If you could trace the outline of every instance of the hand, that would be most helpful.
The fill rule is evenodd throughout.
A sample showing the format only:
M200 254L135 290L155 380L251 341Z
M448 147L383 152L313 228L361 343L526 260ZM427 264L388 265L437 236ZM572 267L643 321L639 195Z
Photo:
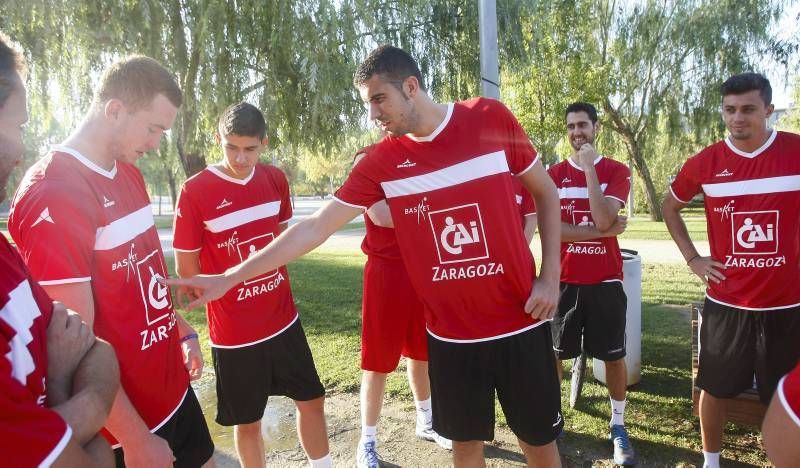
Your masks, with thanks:
M185 286L178 286L176 294L178 299L178 303L179 307L185 310L191 309L190 305L200 297L202 296L202 289Z
M172 468L175 460L172 450L166 440L148 432L142 439L138 440L133 443L123 444L124 460L126 467L131 468Z
M578 151L578 158L580 166L585 169L590 168L594 168L594 162L598 155L595 149L592 144L588 143L584 143Z
M184 357L184 363L189 373L190 379L192 381L198 380L202 375L204 365L204 361L200 347L198 338L192 338L182 342L181 345Z
M724 264L713 260L710 256L706 257L698 256L689 261L688 264L693 273L700 277L706 286L708 286L710 280L717 284L726 279L722 271L726 268Z
M222 297L230 288L227 278L222 274L217 275L197 275L190 278L177 278L161 279L157 280L162 284L170 286L176 286L184 289L183 293L179 290L179 301L180 299L180 294L185 294L190 298L194 297L189 304L185 305L181 304L184 309L190 309L202 306L210 301Z
M550 320L554 315L558 304L559 294L558 282L554 283L543 279L540 277L534 282L530 297L527 300L524 308L525 312L531 314L532 317L541 320Z
M62 303L54 302L52 316L47 331L48 371L47 375L49 387L53 385L61 387L68 395L71 391L71 385L72 377L81 361L95 342L95 337L90 327L84 323L78 314L67 309Z
M627 226L627 217L622 215L618 215L613 223L608 230L600 232L605 237L614 237L619 235L623 233Z

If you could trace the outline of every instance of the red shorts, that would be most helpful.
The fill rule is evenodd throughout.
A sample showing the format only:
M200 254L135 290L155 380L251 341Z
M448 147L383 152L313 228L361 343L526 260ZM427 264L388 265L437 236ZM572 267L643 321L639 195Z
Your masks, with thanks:
M423 306L412 287L402 260L391 260L375 257L369 257L364 270L364 289L362 307L362 328L361 369L383 373L389 373L396 369L401 355L416 360L428 361L427 342L427 334L424 317Z

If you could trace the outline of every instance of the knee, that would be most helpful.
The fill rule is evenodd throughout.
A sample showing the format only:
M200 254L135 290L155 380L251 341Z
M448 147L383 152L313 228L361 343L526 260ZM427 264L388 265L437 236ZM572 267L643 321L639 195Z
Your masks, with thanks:
M324 415L324 397L320 397L315 399L306 401L295 401L296 406L298 411L301 415Z
M261 434L261 421L256 422L247 424L240 424L235 426L235 431L237 435L242 436L253 436Z

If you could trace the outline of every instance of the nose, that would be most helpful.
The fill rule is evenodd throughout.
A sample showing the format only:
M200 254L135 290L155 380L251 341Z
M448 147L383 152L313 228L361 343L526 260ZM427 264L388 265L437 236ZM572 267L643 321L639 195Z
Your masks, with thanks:
M369 107L369 119L371 120L375 120L379 117L380 117L381 113L378 105L374 103L370 103L368 109Z
M246 162L246 156L245 156L243 151L240 150L236 152L235 159L236 162L241 164Z

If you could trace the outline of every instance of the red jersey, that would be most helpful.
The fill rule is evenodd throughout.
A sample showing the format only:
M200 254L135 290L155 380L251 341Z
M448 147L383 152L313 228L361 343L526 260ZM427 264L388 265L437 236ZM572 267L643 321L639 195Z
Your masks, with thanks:
M796 424L800 427L800 362L789 374L782 378L778 385L778 395L781 403L787 413Z
M800 274L800 155L800 135L773 130L765 144L750 154L738 149L727 139L710 146L686 161L671 186L672 195L685 204L701 191L704 195L708 234L712 258L726 265L724 272L726 279L719 283L710 282L705 294L709 299L721 304L749 310L764 310L790 308L800 305L800 289L795 284Z
M72 431L63 419L55 412L46 408L47 340L47 328L52 314L53 304L47 295L31 277L19 255L4 237L0 235L0 300L0 449L3 457L2 464L6 466L49 466L61 453L71 438Z
M575 284L593 284L609 281L621 281L623 277L621 253L616 237L606 237L584 241L561 242L561 282ZM561 209L561 219L564 223L582 226L594 226L589 200L589 195L585 173L570 157L549 168L548 173L558 189ZM629 169L624 164L599 155L594 164L598 180L604 196L615 199L624 205L629 193L631 182Z
M515 191L514 200L518 207L523 227L527 216L536 215L536 208L535 203L530 193L517 178L513 178L514 189Z
M241 180L229 176L216 167L211 166L187 180L183 185L177 204L173 245L176 251L199 251L200 269L203 274L219 274L245 260L252 254L268 245L280 232L281 224L288 222L292 216L292 209L286 177L280 169L258 163L249 177ZM207 315L211 345L220 348L233 348L251 345L272 338L290 326L298 318L291 291L287 269L282 267L239 284L219 299L208 303Z
M13 200L9 220L9 230L34 278L44 285L64 284L91 281L95 312L94 332L113 346L120 364L121 384L139 414L150 429L155 430L167 421L183 400L188 387L189 377L185 368L169 289L156 281L168 275L143 178L137 167L119 161L111 171L106 171L70 148L58 146L28 170ZM105 433L113 445L116 441L110 434Z
M536 325L538 321L524 312L524 304L530 294L534 276L533 259L519 225L519 211L514 198L513 175L528 171L537 161L536 153L523 129L508 109L499 102L491 99L478 98L449 105L444 120L432 134L421 139L409 135L383 138L354 169L335 197L340 203L365 209L383 198L388 201L400 249L414 288L425 306L428 331L438 339L463 342L488 340L519 333Z

